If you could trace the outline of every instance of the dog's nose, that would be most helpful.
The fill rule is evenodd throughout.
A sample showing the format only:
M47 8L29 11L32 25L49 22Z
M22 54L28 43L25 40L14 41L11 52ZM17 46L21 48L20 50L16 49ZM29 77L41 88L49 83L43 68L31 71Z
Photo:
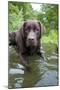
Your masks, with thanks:
M34 39L32 38L27 41L31 44L35 43L34 42Z
M30 38L27 40L31 41L34 41L34 38Z
M29 38L29 40L34 40L34 38Z

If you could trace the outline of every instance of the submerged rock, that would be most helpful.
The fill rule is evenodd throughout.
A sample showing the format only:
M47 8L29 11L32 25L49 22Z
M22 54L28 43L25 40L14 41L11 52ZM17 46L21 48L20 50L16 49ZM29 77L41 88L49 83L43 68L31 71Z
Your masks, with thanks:
M13 75L16 74L24 74L24 70L20 69L11 68L9 71L9 74Z

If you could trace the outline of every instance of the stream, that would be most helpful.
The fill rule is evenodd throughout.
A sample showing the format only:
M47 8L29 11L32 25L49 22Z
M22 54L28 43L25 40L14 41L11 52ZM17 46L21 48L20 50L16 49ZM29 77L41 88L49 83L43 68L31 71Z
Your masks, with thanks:
M39 57L41 56L33 55L34 56L29 56L29 63L31 67L31 71L29 72L23 67L25 66L23 66L19 63L19 59L18 55L13 47L9 47L9 61L8 65L9 63L8 67L9 65L8 72L8 88L12 89L13 88L21 88L34 87L38 87L53 86L57 86L58 84L58 64L59 66L58 61L58 54L56 45L52 44L46 45L48 44L44 44L43 47L43 49L41 50L44 54L45 58L45 60L41 60L43 59Z

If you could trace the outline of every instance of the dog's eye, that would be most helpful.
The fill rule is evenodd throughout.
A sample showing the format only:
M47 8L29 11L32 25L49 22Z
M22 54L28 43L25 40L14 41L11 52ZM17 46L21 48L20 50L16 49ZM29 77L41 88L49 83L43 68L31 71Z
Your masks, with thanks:
M29 26L26 28L30 30L31 27Z
M24 31L28 34L30 31L31 30L27 29Z
M34 29L35 32L39 32L39 29Z
M39 31L39 29L36 29L36 31Z
M39 29L37 29L33 30L37 33L39 33Z

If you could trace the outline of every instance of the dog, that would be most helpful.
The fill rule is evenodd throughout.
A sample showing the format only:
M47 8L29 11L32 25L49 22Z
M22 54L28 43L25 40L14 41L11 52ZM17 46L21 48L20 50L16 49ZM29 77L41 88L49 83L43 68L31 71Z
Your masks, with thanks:
M33 20L27 20L29 21L25 21L20 29L15 32L10 32L9 35L9 45L15 46L17 49L19 55L20 61L20 63L26 67L27 68L29 68L30 67L28 61L28 55L33 55L35 53L41 56L42 56L40 49L41 45L41 38L42 34L44 31L44 27L41 23L41 22Z

